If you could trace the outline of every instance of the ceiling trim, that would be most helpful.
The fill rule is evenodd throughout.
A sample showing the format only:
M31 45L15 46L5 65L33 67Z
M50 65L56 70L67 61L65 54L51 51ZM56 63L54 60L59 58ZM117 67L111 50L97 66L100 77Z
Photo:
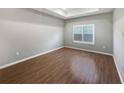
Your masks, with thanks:
M85 16L94 15L104 13L112 12L114 9L112 8L89 8L89 11L88 8L81 8L83 9L79 8L81 9L76 8L34 8L32 9L36 10L40 12L43 12L56 17L63 19L68 19L80 17ZM75 12L70 12L71 9ZM86 9L88 10L85 10Z

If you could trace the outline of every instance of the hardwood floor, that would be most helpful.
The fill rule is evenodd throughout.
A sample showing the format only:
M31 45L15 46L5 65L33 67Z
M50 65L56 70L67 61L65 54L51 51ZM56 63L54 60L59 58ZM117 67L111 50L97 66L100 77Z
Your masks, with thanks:
M96 83L101 84L114 84L120 83L120 81L114 62L112 57L110 56L94 53L86 52L78 50L76 50L68 48L63 48L58 50L47 54L42 56L37 57L27 61L17 64L7 68L1 70L0 72L1 74L0 79L0 83L26 83L24 84L30 83L34 84L32 83L38 84L36 83L44 84L42 83L53 84L72 84L70 83L77 84L82 84L80 83L87 84L92 84Z

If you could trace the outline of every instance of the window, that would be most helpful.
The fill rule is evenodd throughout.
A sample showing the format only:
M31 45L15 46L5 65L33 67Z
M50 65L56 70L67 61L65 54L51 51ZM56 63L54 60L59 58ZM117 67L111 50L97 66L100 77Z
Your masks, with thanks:
M94 24L89 24L87 25L74 25L73 28L73 42L80 43L93 44L95 43L94 30L94 26L95 28Z

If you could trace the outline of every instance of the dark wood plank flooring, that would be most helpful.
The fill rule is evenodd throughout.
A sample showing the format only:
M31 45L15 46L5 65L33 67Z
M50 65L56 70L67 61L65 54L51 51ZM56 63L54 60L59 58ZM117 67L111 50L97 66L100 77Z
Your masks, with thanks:
M0 83L10 83L14 84L18 83L31 84L72 84L82 84L80 83L87 84L116 84L120 83L120 81L114 62L112 56L110 56L94 53L87 52L73 49L67 48L63 48L56 51L49 53L45 55L40 56L29 60L0 70Z

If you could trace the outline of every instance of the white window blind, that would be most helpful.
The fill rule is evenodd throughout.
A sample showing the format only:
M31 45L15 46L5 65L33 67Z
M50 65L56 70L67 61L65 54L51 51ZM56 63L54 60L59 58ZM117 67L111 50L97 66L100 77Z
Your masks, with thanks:
M89 24L85 25L74 25L73 28L73 41L77 43L81 43L94 44L95 42L95 34L94 29L95 31L94 27L95 28L94 24Z

